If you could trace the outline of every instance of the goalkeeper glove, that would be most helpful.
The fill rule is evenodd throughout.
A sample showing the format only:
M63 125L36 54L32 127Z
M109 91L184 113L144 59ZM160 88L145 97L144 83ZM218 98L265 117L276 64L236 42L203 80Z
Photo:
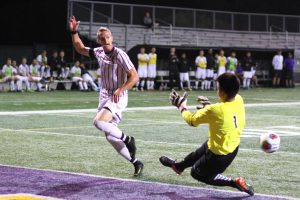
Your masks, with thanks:
M173 105L175 106L182 111L183 109L187 109L185 108L188 95L185 91L183 95L184 96L181 96L173 89L169 96L169 98L172 104Z
M201 109L205 107L206 105L210 105L211 103L207 97L202 96L198 96L197 100L199 104L199 105L196 106L197 109Z

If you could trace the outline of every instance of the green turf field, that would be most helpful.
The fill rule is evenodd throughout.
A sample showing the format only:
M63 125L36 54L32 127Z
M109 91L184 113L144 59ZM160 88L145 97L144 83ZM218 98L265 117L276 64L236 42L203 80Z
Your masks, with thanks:
M116 153L112 147L108 144L102 134L92 126L92 121L95 111L74 113L66 111L62 113L24 114L8 115L0 114L0 164L23 166L47 169L52 169L125 178L132 178L133 170L132 166ZM225 174L233 177L242 176L252 181L256 192L275 195L281 195L300 198L300 87L293 89L255 89L241 92L246 104L246 127L241 142L239 154L233 163L227 170ZM128 109L140 107L139 109L130 109L123 113L123 120L120 126L125 133L136 136L138 151L137 155L145 164L144 174L138 179L144 180L205 187L211 187L195 181L189 174L189 169L180 176L176 176L171 170L161 166L158 160L160 155L168 155L180 159L203 143L207 137L207 125L195 128L190 127L183 122L178 111L174 109L168 109L154 108L146 110L142 107L169 106L168 97L169 92L130 92ZM57 91L45 93L0 93L0 112L7 111L51 110L96 108L98 103L98 93L88 93ZM281 147L278 152L271 154L266 154L259 149L258 136L268 130L272 130L281 135ZM189 105L196 105L196 96L201 94L210 97L212 102L217 102L216 92L191 92L189 98Z

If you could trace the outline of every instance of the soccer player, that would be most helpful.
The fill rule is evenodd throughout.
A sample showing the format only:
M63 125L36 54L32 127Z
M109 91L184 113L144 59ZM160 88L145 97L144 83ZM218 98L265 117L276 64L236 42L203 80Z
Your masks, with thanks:
M25 57L23 57L21 61L21 65L20 63L18 70L20 82L21 85L18 87L22 88L22 82L25 82L26 86L26 90L29 91L31 91L30 87L29 78L28 80L29 70L29 66L27 64L27 58Z
M281 76L283 68L283 58L281 50L278 50L276 55L273 57L272 64L274 68L274 75L273 80L272 84L273 82L273 87L279 87L280 83Z
M209 124L209 134L208 141L204 142L202 146L193 152L187 155L182 161L178 162L165 156L160 157L160 161L163 165L171 168L179 175L187 168L192 167L191 172L191 176L197 180L210 185L219 186L227 186L236 188L253 196L254 192L253 187L240 177L235 179L222 175L222 174L235 158L238 152L240 141L240 135L241 135L245 125L245 112L243 99L238 93L240 85L239 80L234 74L229 73L225 73L217 78L218 84L218 94L220 102L215 104L211 104L206 97L200 96L197 98L201 105L201 109L193 113L187 110L187 97L186 92L181 98L175 90L170 95L170 99L173 105L177 107L181 113L181 115L188 125L196 127L201 124Z
M151 47L151 51L148 55L149 60L148 65L148 72L147 89L150 90L154 90L154 80L156 76L156 70L157 58L156 49L154 46L152 49Z
M235 74L235 73L237 66L238 61L236 57L236 54L233 50L231 53L231 57L230 55L227 59L227 72L234 74Z
M73 15L70 19L69 25L71 33L73 45L77 52L85 56L96 58L101 69L102 79L101 77L102 85L99 100L98 112L94 120L94 124L97 129L104 132L107 140L115 149L120 154L134 165L134 176L140 175L143 169L143 163L135 157L136 151L135 141L134 137L125 135L125 133L120 130L117 125L122 119L122 111L126 108L128 101L128 94L127 90L133 87L138 82L139 78L134 66L125 52L117 47L113 46L113 37L110 30L105 27L100 27L97 33L97 43L102 46L100 47L92 49L84 46L77 32L80 22L76 20Z
M67 79L69 78L70 69L69 68L67 65L67 63L65 59L65 53L62 49L59 54L58 63L61 69L61 78L66 80Z
M82 91L87 91L88 89L87 83L85 82L81 76L81 73L80 62L77 60L74 65L71 69L70 74L72 78L72 81L78 85L81 92Z
M219 76L226 72L226 66L227 60L225 56L224 55L224 50L220 50L220 53L219 54L217 64L218 62L218 76Z
M213 49L209 49L208 52L207 56L206 57L207 62L206 73L206 83L205 88L208 90L212 89L211 88L211 83L213 82L214 76L214 70L216 63L215 64L215 59L213 53Z
M187 84L187 88L190 92L192 90L190 86L189 73L189 63L187 58L186 57L186 53L182 53L181 56L181 58L179 62L179 68L180 84L180 89L183 90L183 82L186 82Z
M17 77L13 75L14 68L13 68L12 64L12 60L11 58L7 58L6 64L2 67L2 73L4 76L3 80L6 82L9 82L9 87L11 92L14 91L15 91L15 83L13 82L18 81Z
M137 82L136 87L138 88L139 84L140 86L140 90L143 91L144 91L144 88L145 82L147 79L147 66L149 59L148 55L145 53L145 49L143 46L140 50L140 52L137 56L138 60L138 76L139 76L141 81L139 82Z
M50 78L51 75L50 70L50 66L48 65L47 52L46 50L43 50L41 54L37 56L36 61L37 59L38 64L41 66L40 71L40 75L41 77L46 79Z
M32 63L29 68L29 79L30 83L36 83L37 87L37 91L41 92L42 90L42 82L44 82L44 81L40 76L40 72L39 74L40 69L40 65L38 63L36 59L33 59ZM32 89L32 84L31 87Z
M242 64L243 72L243 88L245 89L249 89L250 87L250 85L253 74L251 71L251 69L254 65L254 62L251 55L251 52L247 52Z
M205 83L206 75L206 71L207 61L205 56L204 55L204 51L200 49L199 56L196 57L195 61L196 67L197 65L196 72L196 77L195 88L197 91L198 87L198 83L200 79L201 82L201 90L204 90L206 82Z

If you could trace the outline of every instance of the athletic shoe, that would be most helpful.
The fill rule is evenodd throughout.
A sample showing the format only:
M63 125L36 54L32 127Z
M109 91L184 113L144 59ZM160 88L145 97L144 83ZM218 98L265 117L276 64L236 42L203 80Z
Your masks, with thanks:
M135 139L133 136L129 136L129 140L126 144L127 149L128 148L131 158L133 158L134 160L136 152Z
M163 165L167 167L168 167L172 168L174 172L178 175L179 175L183 172L179 170L175 167L175 165L176 161L167 157L168 156L161 156L159 159L159 160L161 163Z
M248 193L251 196L255 195L254 194L254 190L253 186L247 183L246 182L244 178L241 177L237 177L239 178L236 178L234 182L235 182L236 186L240 191Z
M134 163L133 163L135 171L134 169L134 176L138 176L142 173L144 166L142 162L138 160Z

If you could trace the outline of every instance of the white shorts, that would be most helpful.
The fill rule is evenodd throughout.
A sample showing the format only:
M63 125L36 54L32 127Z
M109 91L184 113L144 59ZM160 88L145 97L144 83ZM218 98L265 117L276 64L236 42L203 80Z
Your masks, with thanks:
M138 74L140 78L147 78L147 66L139 66L138 69Z
M148 77L149 78L155 78L156 76L156 64L149 64L148 67L148 75L147 73Z
M4 77L3 78L3 79L5 82L12 81L13 77L11 76L6 76Z
M178 74L180 75L180 80L181 82L188 81L189 81L189 74L187 71L186 73L182 73Z
M40 77L34 76L30 76L29 79L30 82L37 82L41 81L42 78Z
M253 75L251 71L244 71L243 74L243 78L246 78L251 79Z
M76 82L82 81L84 80L80 77L72 77L72 81L78 83Z
M213 78L214 76L214 70L212 69L206 69L206 78Z
M198 67L197 66L196 75L196 79L206 79L206 69L205 69Z
M114 103L112 99L112 96L110 96L107 98L101 98L101 94L100 97L98 108L98 112L99 111L104 107L110 110L112 114L113 118L111 122L115 124L116 126L122 119L122 113L125 109L127 107L128 101L128 95L122 96L121 95L118 103Z
M225 73L226 71L226 70L225 66L219 66L218 71L218 76L219 76Z
M235 74L235 71L231 70L227 70L228 73Z

